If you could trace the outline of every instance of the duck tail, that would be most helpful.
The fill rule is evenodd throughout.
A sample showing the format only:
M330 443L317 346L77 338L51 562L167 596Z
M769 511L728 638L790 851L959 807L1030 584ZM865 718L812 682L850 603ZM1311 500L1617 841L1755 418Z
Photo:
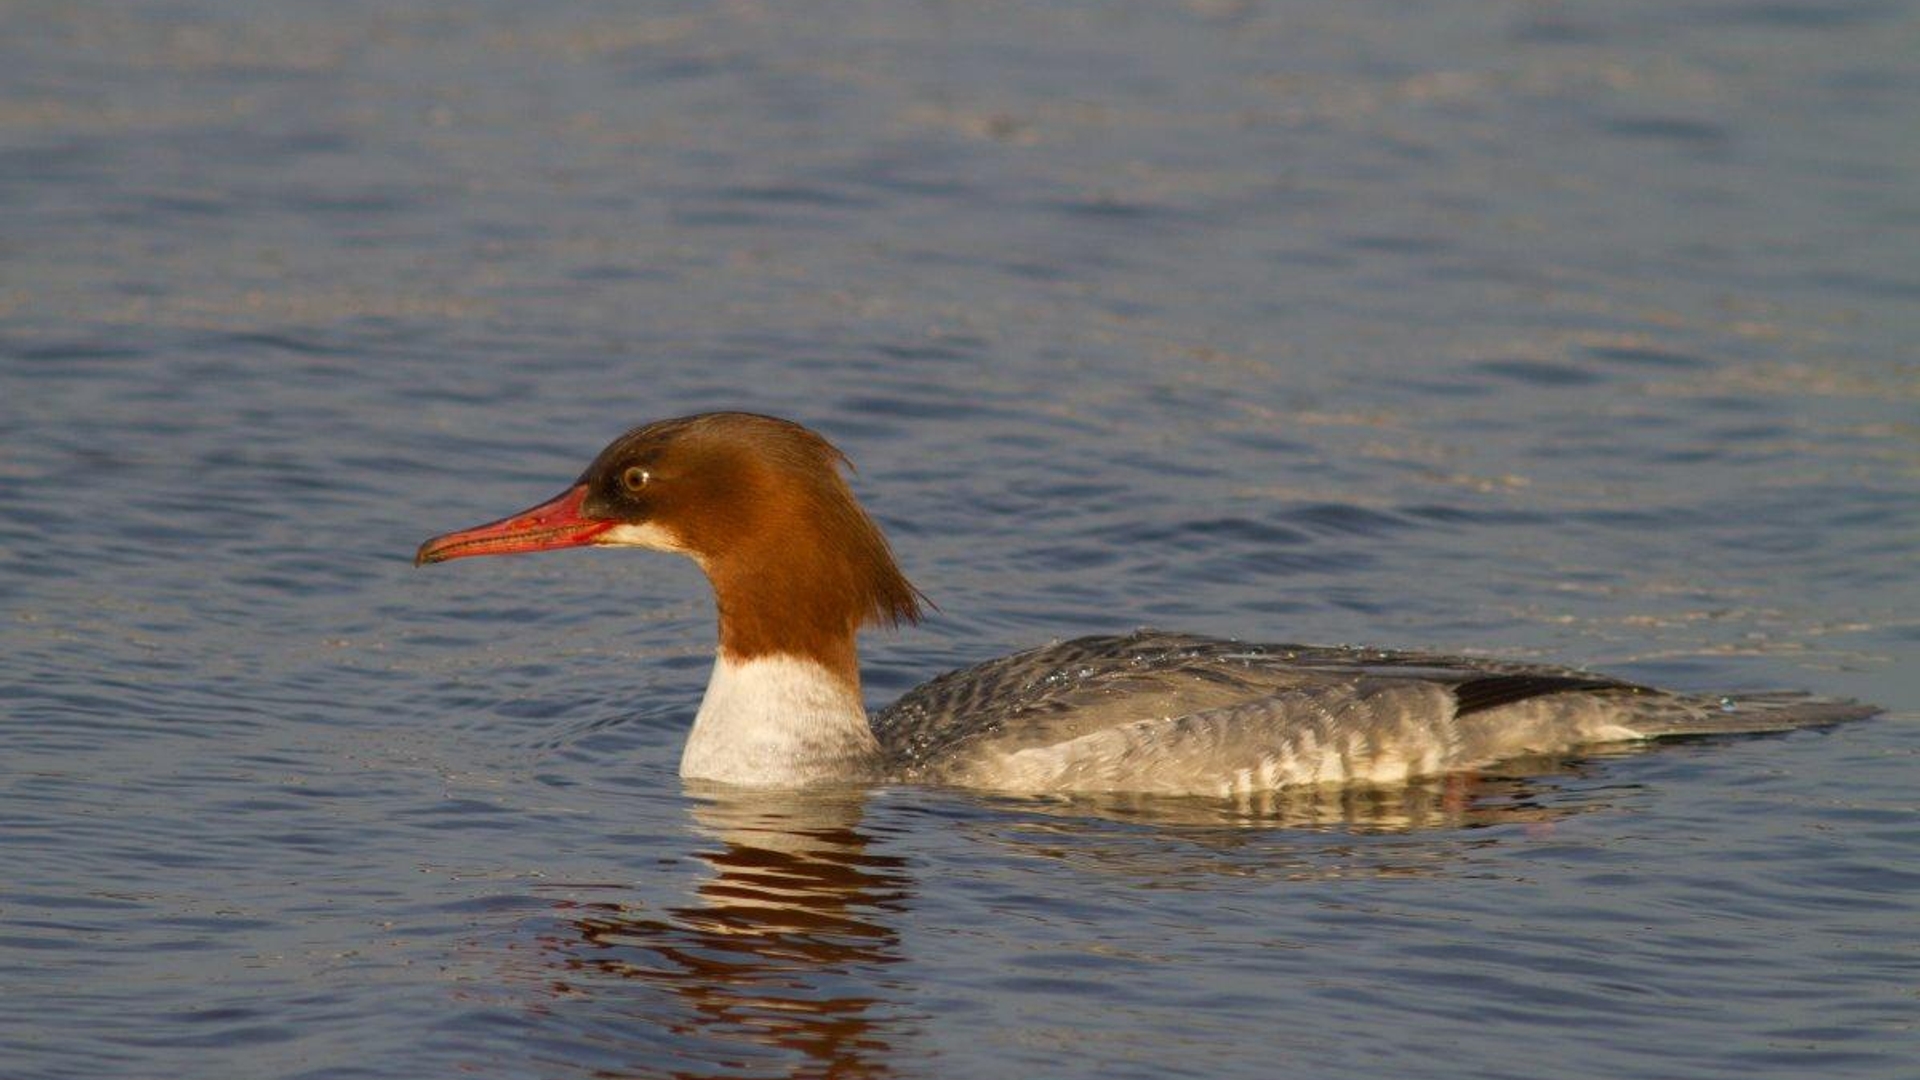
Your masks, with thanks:
M1651 702L1631 720L1631 726L1645 738L1661 738L1729 734L1779 732L1834 725L1873 716L1883 711L1877 706L1848 699L1822 698L1791 690L1717 695L1675 695L1659 702Z

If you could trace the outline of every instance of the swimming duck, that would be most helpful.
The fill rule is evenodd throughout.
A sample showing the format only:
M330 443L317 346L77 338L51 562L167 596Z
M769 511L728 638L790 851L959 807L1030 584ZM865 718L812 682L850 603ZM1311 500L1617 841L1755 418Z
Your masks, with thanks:
M1778 731L1869 716L1873 707L1786 692L1725 696L1674 693L1571 668L1402 651L1246 642L1151 630L1053 643L938 676L869 717L861 693L856 634L865 626L917 622L926 599L902 574L884 535L854 497L842 472L849 462L825 437L795 422L749 413L719 412L649 423L614 439L559 496L495 522L434 537L418 548L416 564L584 546L633 547L685 555L704 571L715 597L719 624L716 660L679 763L684 778L764 789L909 781L1020 793L1116 792L1225 797L1312 784L1384 784L1598 745L1690 735Z

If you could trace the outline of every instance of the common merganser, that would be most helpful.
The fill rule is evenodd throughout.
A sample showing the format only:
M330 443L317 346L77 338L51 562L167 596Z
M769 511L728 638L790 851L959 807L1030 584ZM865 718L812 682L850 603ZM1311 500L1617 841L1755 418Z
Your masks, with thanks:
M1575 669L1401 651L1261 644L1151 631L1054 643L938 676L869 718L862 701L855 637L862 625L918 622L925 598L900 572L885 537L857 502L840 470L849 460L822 436L796 423L762 415L724 411L651 423L619 436L560 496L499 521L434 537L418 548L415 564L589 545L635 547L687 555L705 572L715 597L719 621L717 659L679 764L683 778L757 788L912 781L1020 793L1112 792L1230 796L1308 784L1393 782L1596 745L1686 735L1779 731L1872 715L1874 707L1783 692L1728 697L1671 693Z

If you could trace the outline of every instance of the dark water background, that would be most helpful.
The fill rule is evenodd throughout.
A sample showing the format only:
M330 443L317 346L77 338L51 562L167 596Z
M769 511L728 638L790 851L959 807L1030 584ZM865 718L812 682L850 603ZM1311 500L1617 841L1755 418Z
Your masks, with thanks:
M1908 1077L1920 1075L1920 558L1920 6L1908 0L1595 3L244 3L0 4L0 1077L841 1077ZM1148 624L1273 640L1352 641L1558 659L1690 689L1795 686L1882 702L1891 716L1835 730L1560 762L1390 792L1282 798L1254 816L1203 803L1041 804L910 789L828 798L719 799L684 790L673 770L711 650L711 607L695 570L665 557L597 551L412 570L418 540L550 496L611 435L640 421L720 406L780 412L822 427L862 466L857 484L941 613L918 631L867 639L868 694L876 704L941 669L1068 634Z

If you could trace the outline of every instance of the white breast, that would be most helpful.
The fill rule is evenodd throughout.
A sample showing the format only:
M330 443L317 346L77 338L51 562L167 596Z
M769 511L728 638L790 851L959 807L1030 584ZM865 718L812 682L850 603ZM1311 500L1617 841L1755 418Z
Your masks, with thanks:
M859 782L876 776L881 752L870 728L858 690L815 661L788 656L764 656L742 661L721 653L715 662L710 682L684 749L680 771L685 778L756 787L796 787L827 782Z

